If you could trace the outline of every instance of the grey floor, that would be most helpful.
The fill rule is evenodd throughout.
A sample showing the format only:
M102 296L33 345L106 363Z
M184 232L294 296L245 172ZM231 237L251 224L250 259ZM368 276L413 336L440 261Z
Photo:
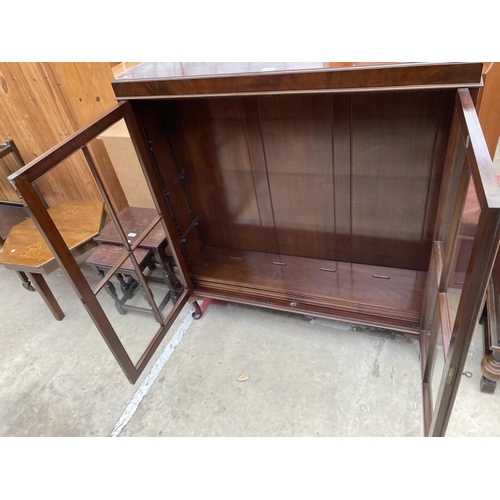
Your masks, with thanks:
M0 436L423 436L419 343L397 333L376 331L342 323L232 304L225 306L211 304L200 321L190 321L191 307L186 306L135 386L129 384L61 271L52 272L46 279L67 316L62 322L55 321L39 296L23 289L16 274L0 266ZM493 396L479 392L480 364L483 353L482 331L477 327L465 367L473 378L463 376L447 436L500 436L500 388ZM120 317L107 295L103 292L99 297L126 348L135 361L154 334L156 326L152 316L133 312ZM434 386L436 393L443 361L441 349L436 362ZM94 285L98 278L84 265L85 276ZM172 335L176 343L184 329L184 334L172 352ZM236 380L242 374L250 376L244 383ZM456 307L457 297L450 293L451 304ZM500 158L497 154L495 166L500 173ZM163 292L160 287L154 290L157 298Z
M113 433L122 436L422 436L422 409L418 342L396 333L375 331L347 324L238 305L210 305L200 321L192 321L172 354L147 389L142 400L134 405L134 396L146 379L151 380L150 372L183 321L189 322L190 306L186 306L136 385L129 384L91 322L63 274L57 270L47 279L67 316L62 322L55 321L38 295L24 290L15 274L0 267L1 327L0 374L0 436L109 436ZM463 378L448 436L499 436L500 393L486 395L479 393L480 363L482 355L482 338L479 328L466 365L474 377ZM113 319L124 343L134 356L147 344L155 328L150 315L129 312ZM123 413L132 403L135 410L123 426ZM245 382L235 381L240 374L250 375ZM90 269L84 271L91 280Z

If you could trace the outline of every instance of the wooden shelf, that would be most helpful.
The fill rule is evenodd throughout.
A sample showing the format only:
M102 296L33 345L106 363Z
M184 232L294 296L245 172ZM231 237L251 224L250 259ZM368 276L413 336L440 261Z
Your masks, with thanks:
M340 317L334 311L343 311L342 318L409 331L418 331L426 273L412 270L349 263L223 248L207 247L191 273L191 279L196 289L228 296L236 292L247 295L248 299L281 302L293 308L305 308L316 307L325 311L332 310L332 317Z

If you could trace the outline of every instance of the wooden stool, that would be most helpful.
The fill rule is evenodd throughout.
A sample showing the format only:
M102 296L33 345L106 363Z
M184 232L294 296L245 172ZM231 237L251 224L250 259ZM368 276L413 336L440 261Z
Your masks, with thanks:
M115 302L115 306L120 314L125 315L128 310L146 312L153 314L154 310L126 304L126 302L133 297L135 292L140 285L136 271L130 257L119 267L115 274L120 284L120 288L123 295L121 299L119 298L113 283L109 280L105 286L105 289ZM123 256L124 250L122 246L107 244L101 244L86 261L102 278L116 263ZM147 267L151 270L155 269L153 252L146 249L138 248L133 252L142 273ZM161 312L172 297L170 289L158 307ZM149 304L149 300L146 291L142 289L143 296ZM145 275L143 275L148 282L152 279Z
M138 248L151 250L153 253L153 262L157 263L162 270L163 275L162 279L152 277L152 281L159 282L163 281L172 291L172 298L174 302L181 293L183 289L182 285L176 276L173 270L174 260L166 254L165 250L168 244L166 235L161 224L158 224L140 244ZM134 207L127 206L118 215L119 221L128 239L130 244L133 244L136 240L148 227L153 222L157 216L157 212L153 209ZM120 236L114 222L109 222L93 240L99 244L105 244L123 245Z

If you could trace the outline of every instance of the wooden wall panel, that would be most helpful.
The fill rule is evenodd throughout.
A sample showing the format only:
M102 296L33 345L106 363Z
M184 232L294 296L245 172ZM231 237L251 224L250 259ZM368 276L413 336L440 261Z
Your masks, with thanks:
M484 78L484 86L480 102L478 113L479 118L485 139L492 159L494 158L500 134L500 62L494 62L492 63L485 63L483 78Z
M27 163L55 145L92 119L96 118L115 104L111 83L113 76L108 63L0 63L0 140L13 139ZM39 182L39 187L50 205L69 200L99 200L100 196L83 157L77 156L69 159ZM102 173L105 183L110 189L116 207L120 209L127 205L126 200L108 156L99 142L95 141L92 147L99 161L98 167Z

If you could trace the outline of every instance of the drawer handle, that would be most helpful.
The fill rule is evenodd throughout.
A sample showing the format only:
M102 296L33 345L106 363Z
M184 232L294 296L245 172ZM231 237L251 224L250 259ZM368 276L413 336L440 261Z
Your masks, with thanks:
M274 262L273 260L272 264L277 265L284 266L288 265L286 263L278 262Z
M381 279L385 279L389 280L390 278L389 276L379 275L372 275L372 277Z
M243 259L240 257L236 257L230 256L229 259L232 260L237 260L241 261Z
M320 268L320 271L331 272L336 272L336 270L335 269L325 268Z

